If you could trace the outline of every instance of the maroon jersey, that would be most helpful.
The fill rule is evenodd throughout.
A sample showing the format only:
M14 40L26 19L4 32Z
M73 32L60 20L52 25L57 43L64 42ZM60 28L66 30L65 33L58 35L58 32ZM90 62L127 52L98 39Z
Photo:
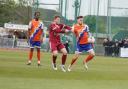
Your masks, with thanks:
M71 30L71 27L67 26L63 24L58 24L52 23L51 25L50 23L49 30L49 41L52 42L57 43L61 43L60 37L60 33L64 33L66 32L62 29L66 29Z

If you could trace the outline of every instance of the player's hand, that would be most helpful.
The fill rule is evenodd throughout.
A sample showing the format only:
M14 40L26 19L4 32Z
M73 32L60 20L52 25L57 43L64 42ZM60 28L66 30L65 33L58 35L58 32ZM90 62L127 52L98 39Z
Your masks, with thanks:
M63 28L61 29L65 28L65 26L67 25L63 24Z
M72 31L65 29L65 33L70 33Z

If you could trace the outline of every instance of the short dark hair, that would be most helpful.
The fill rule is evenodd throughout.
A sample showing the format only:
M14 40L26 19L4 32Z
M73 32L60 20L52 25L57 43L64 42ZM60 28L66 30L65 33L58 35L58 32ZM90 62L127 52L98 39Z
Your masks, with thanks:
M57 15L58 16L54 16L54 19L59 18L61 17Z
M34 14L34 17L38 12L40 15L40 12L38 11L37 10Z
M83 18L83 16L78 16L77 19Z

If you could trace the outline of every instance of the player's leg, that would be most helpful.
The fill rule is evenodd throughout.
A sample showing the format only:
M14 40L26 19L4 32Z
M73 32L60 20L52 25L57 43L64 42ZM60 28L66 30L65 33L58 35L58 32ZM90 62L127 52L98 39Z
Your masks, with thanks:
M57 70L56 60L57 58L58 52L59 51L55 50L53 51L52 52L52 66L54 70Z
M88 55L86 59L83 61L87 63L91 60L92 60L95 55L95 53L93 49L89 51L88 50Z
M67 52L65 48L63 48L60 50L62 53L62 63L61 68L63 72L66 72L65 67L65 65L67 57Z
M78 58L80 54L81 52L82 54L83 49L81 47L79 43L77 43L76 48L75 54L73 58L72 59L71 63L68 68L68 71L71 71L73 65L76 61Z
M73 58L72 59L71 63L68 68L68 71L71 71L73 65L76 61L78 58L80 54L79 52L76 52Z
M57 70L56 61L58 53L57 48L57 44L53 42L50 42L50 48L52 52L52 68L55 70Z
M29 55L29 59L27 65L31 65L32 58L33 56L34 46L35 42L33 41L31 42L30 43L30 48Z
M95 54L94 50L92 49L91 48L88 52L88 55L86 59L85 57L84 64L85 68L88 69L87 63L94 58Z
M63 48L60 50L62 53L62 65L66 65L65 64L67 57L67 52L65 48Z
M33 55L34 48L30 48L29 55L29 59L27 65L31 65L31 63Z
M36 41L35 44L36 49L37 47L37 53L38 65L38 66L42 65L40 63L40 54L41 42L40 41Z
M40 48L37 48L37 56L38 62L38 66L40 66L40 62L41 64L40 59Z

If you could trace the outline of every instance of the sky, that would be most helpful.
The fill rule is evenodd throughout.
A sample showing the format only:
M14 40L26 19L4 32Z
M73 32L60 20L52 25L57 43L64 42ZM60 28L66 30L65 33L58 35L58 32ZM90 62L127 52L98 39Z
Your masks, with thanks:
M97 13L97 1L99 0L81 0L82 2L81 6L80 15L84 15L82 16L89 15L96 15ZM67 18L70 19L74 19L74 9L73 5L75 0L67 0L68 1L67 6L67 11L66 9L67 13ZM111 7L117 7L128 8L128 0L111 0ZM99 15L106 16L107 14L107 1L109 0L100 0L99 13ZM114 16L123 16L121 15L125 16L128 16L128 9L111 9L111 15ZM59 0L39 0L40 3L47 3L50 4L48 3L57 4L59 3ZM59 7L58 6L54 6L40 5L41 8L45 8L50 9L58 10ZM64 14L66 12L63 12L63 16ZM63 8L65 8L64 5ZM66 0L64 0L62 0L64 1Z

